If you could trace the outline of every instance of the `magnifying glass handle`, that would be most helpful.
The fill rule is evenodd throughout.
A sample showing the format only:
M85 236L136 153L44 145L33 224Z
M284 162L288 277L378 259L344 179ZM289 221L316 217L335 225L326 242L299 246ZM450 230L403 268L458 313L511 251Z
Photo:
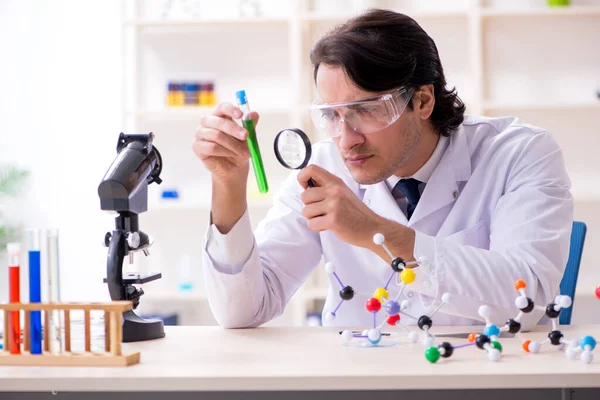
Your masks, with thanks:
M315 187L317 186L313 179L311 178L310 178L307 183L308 183L308 186L311 187Z

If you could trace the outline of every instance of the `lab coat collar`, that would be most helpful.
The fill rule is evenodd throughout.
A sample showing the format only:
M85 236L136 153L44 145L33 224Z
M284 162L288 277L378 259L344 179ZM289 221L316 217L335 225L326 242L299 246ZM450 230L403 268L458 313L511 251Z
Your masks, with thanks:
M422 194L421 199L409 222L393 197L385 181L370 185L359 185L360 189L364 190L363 201L376 213L388 219L393 220L406 226L414 226L421 220L450 203L455 201L459 194L459 182L467 181L470 177L471 173L470 153L468 148L464 130L461 127L450 136L450 142L442 158L435 169Z

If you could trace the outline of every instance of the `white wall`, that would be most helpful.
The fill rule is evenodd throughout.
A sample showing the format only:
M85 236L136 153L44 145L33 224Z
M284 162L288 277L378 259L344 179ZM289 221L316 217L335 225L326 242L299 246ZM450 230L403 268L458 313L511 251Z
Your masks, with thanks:
M117 138L121 128L121 71L120 2L116 0L52 0L1 0L0 6L0 164L15 162L31 171L32 177L24 200L8 204L11 220L22 220L27 227L47 228L56 227L60 229L61 290L63 300L108 300L107 290L104 284L106 250L101 244L105 232L112 229L114 218L100 210L96 188L115 155ZM0 277L0 301L7 301L5 263L6 256L2 254Z

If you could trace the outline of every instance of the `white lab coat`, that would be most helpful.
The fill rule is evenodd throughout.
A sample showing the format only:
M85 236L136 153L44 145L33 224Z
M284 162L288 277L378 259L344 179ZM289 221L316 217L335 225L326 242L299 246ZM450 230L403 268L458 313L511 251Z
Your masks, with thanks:
M537 304L545 306L557 296L569 250L569 240L573 218L573 200L561 150L551 135L542 129L525 124L514 118L490 118L466 116L464 123L452 135L446 150L428 182L409 222L393 198L385 182L371 185L359 185L352 179L332 141L328 140L314 144L311 162L342 178L348 187L375 213L416 230L414 257L427 259L426 265L416 268L417 280L405 289L399 300L411 300L412 306L408 313L416 317L431 312L440 304L442 294L449 293L452 300L433 318L434 326L480 324L483 320L478 314L478 308L484 304L490 306L492 322L500 324L517 315L515 281L520 278L526 281L528 294ZM284 183L275 197L273 206L256 230L252 247L239 266L230 270L216 269L206 247L210 234L210 228L204 242L204 268L209 302L218 323L225 327L256 327L281 314L288 301L319 263L322 258L333 263L343 284L352 286L358 294L352 300L344 302L332 321L324 317L324 325L369 328L373 323L372 315L365 309L366 295L385 285L392 271L389 263L367 250L347 245L329 231L317 233L308 228L306 219L300 214L304 204L299 199L302 189L293 173ZM324 310L326 315L338 305L340 285L332 275ZM543 318L543 312L533 311L522 320L526 330ZM245 229L251 234L247 212L234 229ZM389 288L390 298L395 298L400 287L393 283ZM402 316L402 324L411 325L416 321ZM384 309L377 314L377 323L383 323Z

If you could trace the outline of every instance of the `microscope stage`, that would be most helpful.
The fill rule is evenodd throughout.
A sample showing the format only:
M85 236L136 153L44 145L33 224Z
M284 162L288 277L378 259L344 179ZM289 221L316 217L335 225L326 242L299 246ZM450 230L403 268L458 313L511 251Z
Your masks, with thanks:
M142 284L150 282L156 280L160 279L162 277L161 273L151 274L142 275L137 273L128 273L123 275L122 279L123 283L128 284ZM105 283L108 281L104 277L103 282Z

